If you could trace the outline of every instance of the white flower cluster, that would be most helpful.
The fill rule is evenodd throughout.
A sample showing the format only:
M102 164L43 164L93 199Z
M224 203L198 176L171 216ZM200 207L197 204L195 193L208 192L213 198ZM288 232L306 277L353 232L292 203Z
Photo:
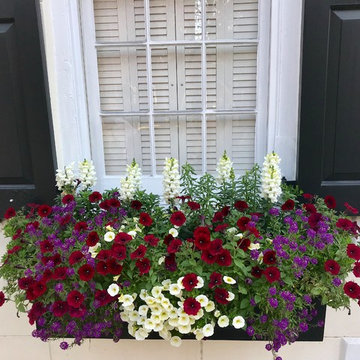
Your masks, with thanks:
M168 204L172 200L176 199L176 197L180 195L180 181L179 166L178 161L174 158L166 158L163 173L163 193L164 199Z
M77 182L75 177L74 170L75 163L73 161L72 163L64 167L64 169L57 169L56 172L56 185L59 191L64 191L66 187L67 188L71 188L73 190L75 189Z
M186 299L182 296L184 287L182 283L183 277L180 277L176 283L172 283L170 279L167 279L162 282L162 286L154 286L150 293L144 289L140 291L139 298L143 301L139 307L135 307L135 301L138 297L138 294L124 294L120 295L119 300L121 304L121 319L128 323L128 332L138 340L143 340L147 338L152 331L158 332L159 336L168 341L174 346L181 346L181 339L177 336L173 336L172 331L178 332L181 334L194 334L197 340L212 336L214 332L215 321L209 321L200 327L196 326L196 321L202 318L208 313L213 312L212 318L218 318L217 322L220 327L229 327L230 319L216 310L214 301L208 299L207 296L200 294L195 299L201 306L196 315L188 315L184 310L184 303ZM233 318L232 325L238 329L245 326L245 319L241 316L237 316ZM111 284L108 290L110 295L115 296L118 294L119 290L116 284ZM201 289L204 285L204 280L198 276L198 283L195 288ZM235 280L226 276L226 282L230 284L234 284ZM229 292L229 302L234 298L234 294Z
M229 181L230 179L234 174L234 170L232 166L233 164L231 160L227 155L225 150L223 155L219 160L217 166L217 172L218 176L217 179L220 184L222 184L225 182Z
M95 168L92 161L91 160L89 161L85 159L84 161L79 163L78 165L79 171L79 179L81 183L82 189L86 189L90 188L95 185L97 180Z
M139 163L138 165L134 159L131 165L127 165L127 173L126 177L121 179L120 182L121 187L120 192L120 198L123 200L132 200L134 195L137 190L139 190L141 183L141 170L139 166Z
M265 160L263 164L262 175L262 197L266 199L270 199L271 202L274 203L278 200L282 192L281 187L281 171L279 165L281 160L276 153L272 152L265 156Z

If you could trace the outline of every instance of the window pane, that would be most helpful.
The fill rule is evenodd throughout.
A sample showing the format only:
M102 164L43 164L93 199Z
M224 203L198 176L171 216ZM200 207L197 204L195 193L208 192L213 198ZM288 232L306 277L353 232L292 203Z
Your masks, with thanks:
M202 165L201 120L201 116L195 115L179 116L154 116L155 136L155 147L157 166L157 173L161 174L163 170L163 166L165 158L174 157L178 159L181 166L186 162L190 163L198 173L201 173Z
M225 150L232 160L234 169L237 174L242 174L247 170L251 169L254 163L255 115L245 115L235 114L233 115L209 115L207 119L207 171L211 173L216 173L216 165L218 160L222 155Z
M223 39L235 39L239 40L244 39L257 39L258 23L258 0L232 0L228 1L218 0L207 0L206 13L207 18L206 29L206 37L208 40Z
M255 108L256 104L256 84L257 62L257 56L256 47L228 45L207 46L207 108L211 109L226 110L248 108Z
M201 48L192 46L172 46L168 47L157 47L152 50L152 64L154 111L179 110L201 110Z
M145 48L126 48L115 50L104 50L98 51L98 61L99 79L100 95L101 111L123 111L127 112L144 111L148 110L147 88L146 67L146 53Z
M134 157L142 169L143 174L151 174L150 148L149 125L148 117L144 116L127 116L125 117L103 117L102 123L104 150L105 164L105 170L107 175L123 175L126 170L126 165L131 163Z
M139 41L144 41L145 37L144 0L94 0L94 12L95 18L96 38L98 42Z

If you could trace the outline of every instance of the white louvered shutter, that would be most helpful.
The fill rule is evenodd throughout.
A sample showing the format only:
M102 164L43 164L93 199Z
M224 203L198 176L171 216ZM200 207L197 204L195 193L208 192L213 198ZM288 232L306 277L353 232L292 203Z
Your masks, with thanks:
M97 47L97 58L100 104L100 115L103 135L105 175L122 175L128 163L134 158L140 163L144 174L161 174L164 158L172 156L178 158L181 164L188 162L200 173L203 169L204 149L207 166L206 171L215 172L217 160L225 150L232 157L236 171L241 174L254 164L256 99L258 10L258 0L206 0L206 42L202 42L202 25L201 0L150 0L149 24L150 40L151 58L147 58L146 35L146 13L143 0L94 0L94 10ZM151 81L152 100L149 100L147 74L150 65L152 74ZM206 72L202 72L202 48L206 49ZM202 100L202 94L206 94L206 99ZM206 125L204 129L204 116L206 116ZM201 90L204 84L207 91ZM151 166L156 163L155 171Z

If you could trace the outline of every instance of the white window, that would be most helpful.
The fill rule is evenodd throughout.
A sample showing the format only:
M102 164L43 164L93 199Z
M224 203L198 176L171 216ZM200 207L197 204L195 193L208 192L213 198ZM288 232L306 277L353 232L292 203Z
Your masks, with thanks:
M127 165L134 157L140 165L144 174L143 185L155 192L161 192L161 173L165 157L176 157L182 163L189 162L199 174L215 171L217 160L225 150L233 160L236 172L241 175L264 156L267 132L266 125L268 74L268 28L269 7L259 0L83 0L82 25L92 153L97 169L101 188L117 187Z

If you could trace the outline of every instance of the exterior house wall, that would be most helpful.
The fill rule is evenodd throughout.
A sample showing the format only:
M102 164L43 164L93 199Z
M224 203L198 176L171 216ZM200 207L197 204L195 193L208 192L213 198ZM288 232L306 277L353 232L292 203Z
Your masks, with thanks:
M6 303L0 310L0 346L2 358L9 360L58 360L62 359L81 360L97 360L102 357L111 360L145 359L150 360L165 360L169 359L176 360L217 360L222 357L231 360L245 359L250 360L269 360L273 357L264 348L266 342L258 341L215 341L209 340L200 342L189 340L184 342L180 348L175 348L165 341L149 340L141 342L134 340L121 340L118 344L110 340L100 339L86 340L82 346L64 351L59 348L60 341L42 343L39 339L31 338L31 332L34 328L28 324L26 315L22 314L20 318L16 318L16 311L13 303ZM360 316L360 307L354 303L351 316L347 316L347 311L335 311L328 308L325 325L325 338L323 342L299 342L284 348L280 353L284 360L313 360L317 359L336 360L355 360L359 357L345 357L344 350L344 338L360 338L359 320ZM1 231L0 236L0 255L2 256L5 252L7 242ZM0 288L5 284L0 281Z

